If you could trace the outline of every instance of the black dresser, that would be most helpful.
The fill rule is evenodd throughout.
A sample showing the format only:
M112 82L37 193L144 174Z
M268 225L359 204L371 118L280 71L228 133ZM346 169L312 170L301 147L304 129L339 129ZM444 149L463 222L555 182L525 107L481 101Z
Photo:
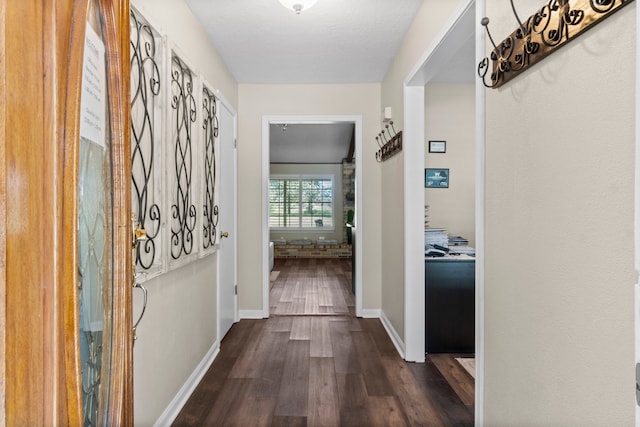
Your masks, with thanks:
M425 293L426 307L425 311L426 333L426 353L473 353L475 349L475 258L467 255L449 255L442 257L425 257Z

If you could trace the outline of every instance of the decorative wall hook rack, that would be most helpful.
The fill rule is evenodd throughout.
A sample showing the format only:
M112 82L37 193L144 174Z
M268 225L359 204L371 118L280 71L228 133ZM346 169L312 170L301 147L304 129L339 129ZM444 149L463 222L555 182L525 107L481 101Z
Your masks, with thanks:
M634 0L550 0L537 12L523 22L519 18L512 0L510 0L513 12L519 26L497 46L489 30L489 18L485 17L481 20L493 47L489 57L485 57L478 65L478 74L486 87L498 88L576 37L633 1Z
M402 131L396 132L391 119L388 124L386 124L384 129L376 136L376 140L380 149L376 153L376 160L379 162L385 161L402 150Z

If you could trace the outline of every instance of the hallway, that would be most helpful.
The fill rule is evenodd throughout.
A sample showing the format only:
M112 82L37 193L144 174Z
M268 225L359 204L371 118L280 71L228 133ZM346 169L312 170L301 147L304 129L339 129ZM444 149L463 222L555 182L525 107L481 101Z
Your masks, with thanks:
M355 318L353 314L353 297L350 293L350 265L347 260L288 260L276 264L281 276L280 295L290 292L298 307L315 307L316 315L273 315L267 320L242 320L233 326L221 343L221 351L174 422L175 426L231 425L246 426L346 426L473 425L473 379L451 355L432 355L425 364L407 363L401 359L379 320ZM322 298L311 294L321 289L336 290L335 283L341 284L342 292L325 293ZM334 295L339 303L329 305L328 295ZM305 296L303 282L311 293ZM291 285L291 290L286 290L285 282ZM281 298L272 298L272 305ZM307 303L318 299L318 304Z

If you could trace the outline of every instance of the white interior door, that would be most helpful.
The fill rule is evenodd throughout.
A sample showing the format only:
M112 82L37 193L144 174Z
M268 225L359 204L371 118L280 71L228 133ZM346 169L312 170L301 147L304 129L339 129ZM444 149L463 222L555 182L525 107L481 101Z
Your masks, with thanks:
M237 235L236 218L236 196L237 192L236 173L237 160L235 143L236 137L236 115L224 101L220 103L219 129L220 157L219 213L220 247L218 257L218 336L221 341L236 320L237 304L236 286L237 282L237 256L236 239Z

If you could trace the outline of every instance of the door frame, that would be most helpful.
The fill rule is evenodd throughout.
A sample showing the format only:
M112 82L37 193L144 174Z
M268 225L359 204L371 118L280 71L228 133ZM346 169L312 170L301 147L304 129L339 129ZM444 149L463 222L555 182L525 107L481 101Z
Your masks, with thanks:
M0 2L0 42L4 45L8 35L20 38L21 44L7 44L0 54L0 80L10 83L0 88L0 132L4 142L0 146L0 313L0 425L82 425L82 404L79 359L77 252L77 180L80 112L79 107L87 2ZM99 7L106 20L104 30L110 100L109 106L114 175L113 223L114 257L122 261L114 265L113 357L116 362L109 387L114 400L109 410L111 423L130 426L133 422L132 382L131 265L130 164L129 79L122 76L129 76L129 0L102 0Z
M636 107L635 116L635 187L634 216L635 220L634 229L634 255L636 275L636 282L634 285L634 307L635 361L636 367L640 362L640 68L639 64L640 54L640 20L640 7L636 4L636 79L635 77L636 84L635 103ZM640 408L639 401L635 400L635 423L636 427L640 427ZM638 386L639 380L637 370L636 373L636 391Z
M424 52L404 81L404 118L406 144L402 147L405 151L404 157L405 267L405 360L410 361L425 362L425 307L423 239L424 221L424 191L421 178L424 172L424 154L425 85L441 69L446 65L468 35L466 28L473 24L477 64L485 55L484 34L481 26L475 25L484 14L486 0L467 0L459 5L434 41ZM485 135L485 116L484 87L480 79L475 79L475 167L475 227L476 231L475 324L475 351L476 365L475 388L475 425L482 425L484 397L484 211L485 189L484 185L485 169L484 157Z
M343 122L354 123L355 127L355 219L356 229L361 228L362 220L362 193L361 189L362 177L362 116L358 115L271 115L262 117L262 170L263 174L262 185L262 272L263 318L269 318L269 253L268 249L269 241L268 206L268 196L270 169L270 148L269 125L273 123L296 123L307 124L333 122ZM356 232L355 241L356 251L353 260L356 273L355 294L356 305L355 310L357 317L362 317L362 232Z
M233 119L233 159L231 159L234 168L232 188L232 193L234 209L234 221L232 229L229 231L236 240L233 253L233 282L235 287L234 294L233 321L235 323L239 320L238 311L238 296L237 292L238 272L238 242L237 238L238 234L237 220L238 206L238 183L237 140L237 113L230 102L217 90L215 95L220 103L220 107L228 110ZM221 331L221 284L220 275L221 267L220 256L216 255L217 266L216 270L217 290L217 336L219 341L223 340L223 335ZM221 155L219 160L222 168L225 162L222 156L221 143L219 147ZM222 229L218 229L219 234L217 238L221 239ZM224 250L220 241L220 251ZM222 179L220 183L222 186Z

